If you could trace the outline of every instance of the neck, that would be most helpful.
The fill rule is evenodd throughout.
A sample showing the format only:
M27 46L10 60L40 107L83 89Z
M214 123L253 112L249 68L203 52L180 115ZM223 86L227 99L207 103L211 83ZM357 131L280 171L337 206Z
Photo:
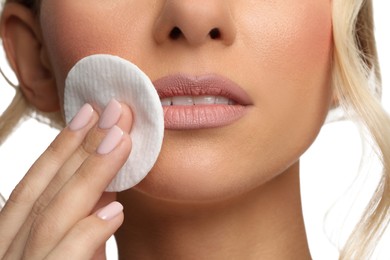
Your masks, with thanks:
M297 163L283 174L252 191L228 201L206 204L181 204L152 199L132 190L119 195L119 199L125 206L125 222L116 235L120 259L271 259L311 259L308 247L301 207L299 180L299 167Z

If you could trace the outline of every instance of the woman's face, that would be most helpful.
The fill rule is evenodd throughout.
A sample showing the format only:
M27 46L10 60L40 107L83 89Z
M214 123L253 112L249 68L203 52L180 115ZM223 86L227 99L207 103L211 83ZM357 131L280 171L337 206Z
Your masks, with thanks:
M237 105L244 111L237 119L222 126L212 127L201 125L196 129L186 129L166 130L162 152L153 170L137 189L155 197L183 200L206 200L226 198L253 189L287 170L299 160L300 155L310 146L320 129L329 107L331 97L330 78L330 62L332 43L331 0L266 0L262 1L242 0L97 0L42 0L41 19L43 36L57 81L60 99L63 99L64 81L69 70L80 59L91 54L106 53L122 57L135 63L154 81L167 76L182 74L192 76L218 75L229 79L238 84L249 97L249 103ZM218 33L209 38L209 32L216 27ZM175 27L179 28L181 33L174 32ZM181 107L176 107L177 111L182 112Z

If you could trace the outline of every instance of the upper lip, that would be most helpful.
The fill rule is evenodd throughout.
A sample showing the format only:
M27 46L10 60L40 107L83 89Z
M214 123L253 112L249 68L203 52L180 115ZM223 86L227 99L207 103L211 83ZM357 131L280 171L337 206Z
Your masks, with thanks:
M203 96L207 95L214 96L221 96L232 100L241 105L251 105L252 102L248 94L237 84L228 78L214 74L202 75L198 76L183 74L176 74L163 77L154 81L153 83L157 91L160 98L161 99L178 96Z

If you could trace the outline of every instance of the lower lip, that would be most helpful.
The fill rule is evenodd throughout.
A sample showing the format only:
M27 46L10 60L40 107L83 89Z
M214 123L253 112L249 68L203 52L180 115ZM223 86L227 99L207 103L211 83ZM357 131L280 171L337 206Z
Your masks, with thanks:
M221 127L229 125L235 122L244 116L248 110L246 106L238 105L196 105L192 106L163 106L165 126L165 129L176 130L184 130L203 129Z

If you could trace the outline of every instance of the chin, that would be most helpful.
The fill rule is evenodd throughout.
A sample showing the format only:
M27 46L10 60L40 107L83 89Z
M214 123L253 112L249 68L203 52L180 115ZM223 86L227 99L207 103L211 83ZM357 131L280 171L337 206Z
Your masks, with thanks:
M174 164L170 163L164 163L164 159L158 162L145 179L133 189L139 193L152 199L168 201L180 203L212 203L230 200L252 191L263 186L275 178L287 172L292 164L276 165L268 165L268 167L256 167L244 161L240 161L233 163L229 158L223 162L207 165L207 162L212 160L203 160L203 163L191 163L186 159L176 160ZM224 167L216 167L212 165L224 165Z

